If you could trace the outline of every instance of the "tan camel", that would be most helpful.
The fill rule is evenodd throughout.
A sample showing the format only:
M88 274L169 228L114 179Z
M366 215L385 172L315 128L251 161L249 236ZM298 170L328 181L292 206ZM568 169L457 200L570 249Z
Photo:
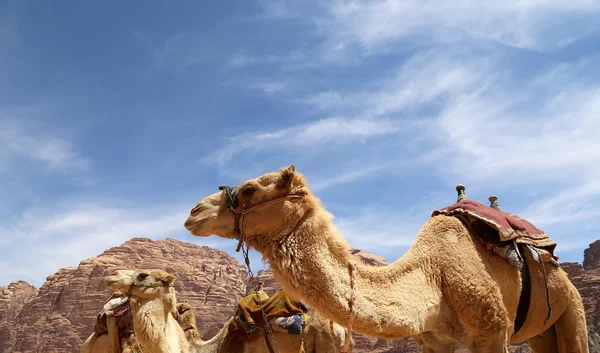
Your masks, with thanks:
M190 344L187 340L184 332L172 313L176 312L176 296L173 284L175 277L161 270L136 271L124 270L119 270L104 279L106 286L113 290L130 294L130 305L133 312L132 318L135 340L144 353L190 353Z
M418 233L413 244L406 254L389 266L373 267L354 262L347 242L332 223L333 217L310 191L303 176L292 165L277 172L268 173L243 183L237 188L221 187L221 191L204 198L193 208L184 226L194 235L245 239L248 246L259 251L274 273L275 277L289 294L302 300L326 318L351 328L355 332L387 339L401 339L411 335L422 343L426 352L444 353L453 352L455 344L461 344L474 353L506 353L510 344L528 340L534 352L587 353L588 347L584 308L579 294L560 267L545 266L552 310L550 318L545 322L547 312L546 293L541 264L530 260L531 286L531 301L526 321L516 335L512 335L521 289L520 271L505 259L488 251L456 216L440 215L432 216ZM531 260L532 254L525 253L526 259Z
M136 353L138 346L135 340L135 335L133 331L132 316L128 306L127 294L117 291L111 295L105 304L106 305L116 298L124 298L109 309L104 309L98 317L95 324L94 331L83 344L80 353L111 353L115 352L128 353ZM197 330L194 313L186 303L179 303L177 306L177 313L173 313L173 315L186 334L187 341L193 341L201 338Z
M106 285L111 289L131 293L131 305L133 309L133 324L135 337L143 352L222 353L268 353L264 339L257 339L249 341L232 340L232 332L236 326L234 317L229 319L218 334L206 342L201 339L196 327L194 309L186 304L177 304L174 290L172 286L175 277L161 270L118 270L112 275L105 278ZM305 334L305 353L335 353L345 340L345 330L340 325L334 324L335 340L330 337L330 328L328 323L312 310L309 310L309 319ZM300 349L300 335L289 334L277 331L273 331L274 341L269 338L270 344L281 353L298 353ZM173 315L164 315L175 310L179 313L178 320L173 319ZM162 327L167 327L167 334L162 334ZM163 345L154 349L153 345L159 345L159 341ZM156 328L153 333L150 328ZM167 324L164 323L166 317Z

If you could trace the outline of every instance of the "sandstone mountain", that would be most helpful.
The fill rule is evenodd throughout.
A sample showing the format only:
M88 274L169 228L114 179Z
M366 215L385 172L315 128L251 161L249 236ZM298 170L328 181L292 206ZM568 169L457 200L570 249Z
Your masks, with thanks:
M23 281L16 281L5 287L0 287L0 353L58 352L77 353L83 342L92 331L95 318L110 292L103 284L102 278L115 268L161 268L177 276L175 287L179 301L189 303L195 307L198 315L197 322L199 330L205 339L215 334L230 315L234 313L237 301L252 289L248 285L246 268L234 258L223 251L170 239L155 241L144 238L134 238L119 246L111 248L100 255L83 261L76 267L65 268L47 277L46 281L39 290ZM600 353L600 241L596 241L585 251L583 265L572 263L561 264L583 296L590 333L590 353ZM392 341L353 334L357 345L355 352L398 353L420 352L418 345L411 339ZM268 271L259 271L257 275L267 293L271 294L280 288ZM356 249L353 254L369 265L378 266L386 264L385 260L381 257ZM514 347L513 352L529 352L527 345ZM467 352L460 349L456 352Z

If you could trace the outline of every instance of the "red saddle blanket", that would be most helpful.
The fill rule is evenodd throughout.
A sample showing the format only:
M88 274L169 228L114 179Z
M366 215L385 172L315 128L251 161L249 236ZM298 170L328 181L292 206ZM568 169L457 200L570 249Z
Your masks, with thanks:
M554 258L559 258L553 254L556 244L555 242L549 238L545 232L539 229L526 220L521 218L514 214L498 210L474 200L465 200L432 212L432 216L438 215L461 216L465 219L470 222L478 220L483 222L497 231L499 236L499 241L504 242L513 240L517 243L527 244L539 248L543 248L551 253Z

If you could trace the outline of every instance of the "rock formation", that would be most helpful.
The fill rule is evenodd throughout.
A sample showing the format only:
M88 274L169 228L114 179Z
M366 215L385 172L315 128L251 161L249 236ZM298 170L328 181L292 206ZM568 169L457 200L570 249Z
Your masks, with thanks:
M583 266L577 263L562 263L561 266L568 274L570 279L580 292L586 311L586 316L588 328L589 348L590 352L600 352L600 240L591 243L589 248L585 250L584 257Z
M217 332L228 317L234 313L237 301L253 289L248 286L246 269L236 259L222 251L207 247L203 247L171 239L156 241L144 238L134 238L119 246L111 248L100 255L83 261L76 267L65 268L47 277L46 281L39 290L24 281L16 281L5 287L0 287L0 353L51 352L78 353L83 342L92 331L95 318L110 292L103 283L102 278L115 268L160 268L177 276L175 284L179 301L188 303L197 309L197 327L205 340ZM562 263L561 265L582 295L586 309L590 338L590 353L600 353L600 241L596 241L585 251L583 265L576 263ZM380 339L354 334L356 345L354 352L397 353L421 352L420 347L411 339L395 341ZM268 271L259 271L257 275L262 284L262 289L270 295L281 288ZM365 263L375 266L387 264L384 258L356 249L351 252ZM528 345L512 346L512 352L529 353ZM456 353L466 353L465 349L457 348Z
M12 352L12 348L15 344L17 323L17 317L26 303L38 292L37 288L24 281L15 281L4 287L0 285L0 353L7 353Z

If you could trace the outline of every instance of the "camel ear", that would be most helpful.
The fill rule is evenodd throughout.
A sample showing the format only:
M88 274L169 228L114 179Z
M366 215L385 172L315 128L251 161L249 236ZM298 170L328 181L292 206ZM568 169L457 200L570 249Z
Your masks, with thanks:
M173 283L176 279L176 277L170 274L169 275L165 277L162 281L164 283L169 284Z
M290 186L294 178L295 171L295 167L293 164L285 168L282 168L280 172L281 179L278 184L278 186L282 188L286 188Z

